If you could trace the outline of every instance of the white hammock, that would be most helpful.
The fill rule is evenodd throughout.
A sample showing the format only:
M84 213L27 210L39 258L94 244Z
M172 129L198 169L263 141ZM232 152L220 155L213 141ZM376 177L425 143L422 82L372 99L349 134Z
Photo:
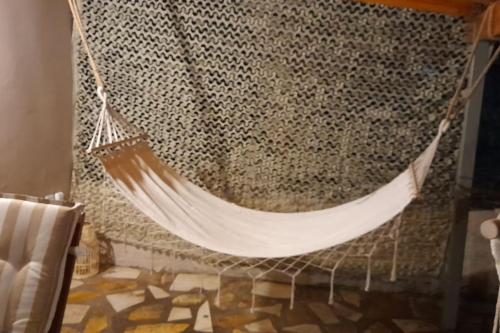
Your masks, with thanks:
M105 146L99 150L101 160L108 174L122 194L139 209L170 232L188 241L211 250L237 256L252 257L282 257L303 254L334 246L360 236L380 226L400 213L417 195L426 177L444 127L442 125L436 137L428 147L410 167L385 186L370 194L354 201L333 208L303 213L275 213L258 211L246 208L221 200L185 179L161 163L148 146L144 139L139 137Z
M418 195L427 175L441 137L446 130L459 102L467 100L484 76L486 69L465 96L460 96L472 58L468 59L464 72L449 106L446 116L439 126L436 136L425 150L408 168L386 185L374 192L359 199L333 208L303 213L274 213L252 210L226 202L210 194L177 174L159 160L148 146L143 135L107 105L103 82L84 36L82 25L74 0L69 0L77 28L81 35L83 44L88 54L98 87L98 94L103 103L101 111L89 149L98 155L111 179L122 194L139 209L170 232L196 245L227 254L246 257L283 257L303 254L334 246L361 236L394 218ZM479 33L472 48L476 49L479 39Z

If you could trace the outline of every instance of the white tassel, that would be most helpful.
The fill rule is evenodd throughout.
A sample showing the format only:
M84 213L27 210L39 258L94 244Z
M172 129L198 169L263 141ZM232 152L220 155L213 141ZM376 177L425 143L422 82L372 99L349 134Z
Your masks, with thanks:
M172 261L173 259L173 264L171 266L170 272L172 277L175 277L175 269L176 265L175 265L177 261L177 256L178 252L179 251L175 250L173 252Z
M253 313L254 313L255 305L255 292L256 282L254 277L252 280L252 292L251 290L252 296L251 307L250 312Z
M151 249L151 257L150 268L150 272L153 273L154 271L154 247L152 242Z
M128 251L128 223L125 223L124 228L124 251L127 255Z
M330 290L329 299L328 303L331 305L335 304L334 303L334 284L335 274L335 270L333 270L331 271L330 282Z
M217 292L215 300L215 305L218 307L220 307L221 297L221 290L222 278L221 273L218 273L218 285Z
M368 257L367 271L366 278L365 286L365 290L367 293L370 289L371 283L371 268L372 264L371 255L369 256Z
M392 266L390 280L391 282L395 282L397 279L397 261L398 257L399 237L399 230L397 230L396 233L394 242L394 246L392 262Z
M291 292L290 303L290 310L293 310L294 306L295 294L296 281L296 277L294 275L292 278Z

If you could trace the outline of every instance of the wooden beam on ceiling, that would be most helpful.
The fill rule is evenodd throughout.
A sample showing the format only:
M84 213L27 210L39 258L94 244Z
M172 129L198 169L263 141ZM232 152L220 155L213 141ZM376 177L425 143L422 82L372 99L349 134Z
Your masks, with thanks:
M478 14L481 10L483 6L495 1L493 0L355 0L357 1L369 4L378 4L390 7L414 9L419 11L430 12L453 16L473 16Z

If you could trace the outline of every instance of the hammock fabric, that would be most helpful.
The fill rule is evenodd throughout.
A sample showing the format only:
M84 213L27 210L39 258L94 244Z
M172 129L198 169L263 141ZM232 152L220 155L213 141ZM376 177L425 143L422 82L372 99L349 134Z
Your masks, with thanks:
M283 257L303 254L330 247L356 238L380 226L400 213L418 194L428 172L444 127L442 125L436 137L424 152L403 172L392 181L374 192L357 200L332 208L312 212L298 213L275 213L259 211L246 208L221 200L185 179L160 161L141 137L118 142L104 147L99 155L106 171L122 194L139 209L162 226L174 234L193 243L211 250L228 254L247 257Z
M99 157L106 171L120 192L141 211L172 233L199 246L227 254L246 257L285 257L308 253L340 244L361 236L387 222L402 212L407 205L418 195L428 173L440 139L460 106L469 98L500 51L496 53L485 70L466 92L462 94L467 74L472 62L472 55L468 60L454 96L451 100L446 114L438 129L436 136L424 151L400 174L390 182L376 191L357 200L332 208L313 212L297 213L272 213L249 209L221 200L188 181L160 161L148 146L144 135L108 106L104 85L83 33L82 23L77 10L75 0L69 0L77 28L88 56L98 87L98 94L103 103L96 127L89 149ZM473 51L478 47L479 34L474 43Z

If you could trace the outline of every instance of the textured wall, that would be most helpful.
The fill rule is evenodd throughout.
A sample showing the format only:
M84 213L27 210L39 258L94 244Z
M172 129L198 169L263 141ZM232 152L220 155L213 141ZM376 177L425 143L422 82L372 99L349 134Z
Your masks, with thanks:
M447 17L361 4L347 0L289 1L144 1L106 0L97 2L82 0L82 8L88 36L108 85L111 104L149 134L155 151L184 175L214 193L236 203L265 210L294 211L330 207L373 191L399 173L431 140L463 64L466 51L463 22ZM400 272L408 276L435 277L440 273L450 222L450 201L460 127L455 123L442 142L422 200L405 212L401 235ZM88 203L88 217L105 237L147 246L159 244L162 236L148 220L137 213L107 185L96 159L78 152L76 197ZM77 50L79 91L77 101L79 116L78 142L81 148L88 143L97 116L98 102L85 55ZM392 255L388 247L380 246L378 271L383 272ZM364 270L364 266L353 261L352 270ZM164 243L160 248L165 249L179 243Z
M0 0L0 183L0 192L10 192L40 195L62 191L69 195L72 164L72 130L73 126L72 107L71 22L69 13L65 0L15 0Z

